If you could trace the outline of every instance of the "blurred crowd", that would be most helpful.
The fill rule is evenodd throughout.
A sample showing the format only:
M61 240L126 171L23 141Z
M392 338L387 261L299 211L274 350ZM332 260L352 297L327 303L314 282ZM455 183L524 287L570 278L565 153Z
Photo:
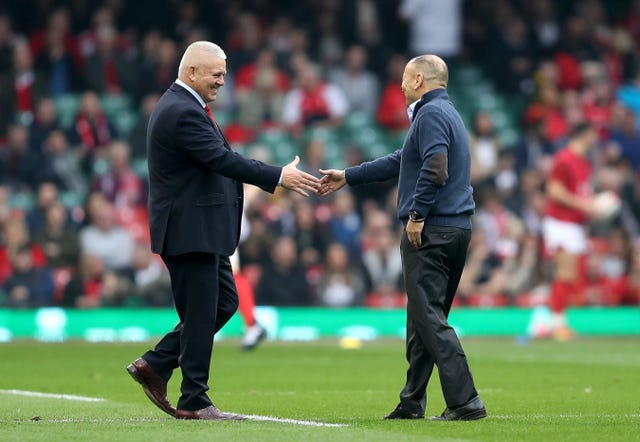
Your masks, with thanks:
M168 272L149 250L145 153L146 122L158 98L175 79L181 53L190 42L206 39L219 43L228 55L228 74L214 107L215 117L235 149L248 156L283 165L299 153L303 169L315 174L319 168L351 166L399 148L409 123L400 83L405 63L415 54L436 53L449 63L452 83L463 69L478 69L516 114L517 136L508 142L498 134L494 113L480 110L469 116L468 127L472 143L472 176L477 207L474 232L457 302L469 306L544 305L552 272L539 231L545 203L545 181L552 155L563 146L571 126L586 120L598 128L601 140L593 158L596 191L614 190L624 202L617 217L590 225L590 251L586 265L585 291L575 294L572 305L640 304L640 1L409 0L177 1L70 0L66 1L26 1L0 8L0 305L14 307L57 305L82 308L105 306L171 306ZM405 305L398 243L402 226L395 217L396 182L344 189L326 200L279 191L272 196L247 185L243 239L239 247L240 269L254 287L258 305L295 305L395 307ZM456 95L458 108L471 107L472 98Z

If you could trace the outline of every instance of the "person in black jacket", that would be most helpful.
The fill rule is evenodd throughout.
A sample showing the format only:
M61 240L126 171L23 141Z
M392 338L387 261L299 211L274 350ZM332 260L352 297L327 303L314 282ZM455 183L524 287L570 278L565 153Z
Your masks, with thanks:
M297 169L298 157L285 167L276 167L245 158L232 150L215 120L207 103L214 101L226 75L226 55L220 47L210 42L200 41L191 44L185 51L178 70L178 78L161 97L150 117L147 140L149 176L149 217L152 252L160 254L170 273L174 301L180 322L152 349L126 368L133 378L140 383L152 402L167 413L180 419L243 419L238 415L220 412L213 404L207 394L210 363L214 336L234 314L238 306L238 297L229 260L238 243L243 205L243 182L253 184L271 193L279 185L305 195L319 188L318 179ZM182 372L181 396L175 410L166 397L166 384L174 369L180 367Z
M398 217L406 227L400 243L405 284L408 297L407 314L407 342L406 353L409 364L406 383L400 394L400 403L385 419L418 419L424 417L426 402L426 388L434 366L437 365L447 409L433 420L472 420L486 417L486 410L476 390L466 357L454 329L448 323L447 319L464 266L471 233L471 219L475 206L470 179L470 158L469 137L460 116L447 95L448 69L443 60L433 55L423 55L411 59L405 68L402 84L411 124L402 148L388 155L345 170L320 170L324 175L320 194L328 194L348 184L355 185L387 180L398 177Z

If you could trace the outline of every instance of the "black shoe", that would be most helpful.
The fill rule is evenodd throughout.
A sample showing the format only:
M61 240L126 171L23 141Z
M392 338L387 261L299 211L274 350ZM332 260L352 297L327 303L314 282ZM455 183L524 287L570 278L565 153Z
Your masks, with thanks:
M384 417L384 419L424 419L424 413L410 412L402 408L400 403L393 411Z
M487 413L483 403L479 396L477 396L461 406L453 408L446 408L441 416L432 416L429 420L440 421L447 421L462 420L466 421L475 420L487 417Z

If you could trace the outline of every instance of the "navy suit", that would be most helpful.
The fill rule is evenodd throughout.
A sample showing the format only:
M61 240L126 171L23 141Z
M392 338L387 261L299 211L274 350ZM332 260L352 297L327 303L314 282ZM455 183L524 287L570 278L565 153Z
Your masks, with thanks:
M180 367L184 376L177 408L185 410L199 410L212 404L206 393L214 334L230 319L237 309L238 298L228 257L233 253L238 244L243 201L243 182L254 184L272 193L276 188L282 169L242 157L231 149L220 129L210 118L200 103L188 90L174 83L161 97L150 118L147 134L147 143L149 174L149 214L152 251L161 255L170 272L174 300L180 323L143 357L159 375L168 380L175 368Z

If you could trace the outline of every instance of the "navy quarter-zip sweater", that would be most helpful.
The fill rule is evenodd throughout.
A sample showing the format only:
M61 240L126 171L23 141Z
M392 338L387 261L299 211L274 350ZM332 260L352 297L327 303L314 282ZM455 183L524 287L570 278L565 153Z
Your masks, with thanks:
M459 227L465 229L471 229L471 216L474 212L473 188L470 184L470 150L468 133L460 116L451 102L445 89L438 88L424 94L413 110L413 118L402 148L381 158L345 169L345 175L348 185L358 185L389 180L398 177L398 217L406 224L410 210L415 210L424 216L426 225Z

